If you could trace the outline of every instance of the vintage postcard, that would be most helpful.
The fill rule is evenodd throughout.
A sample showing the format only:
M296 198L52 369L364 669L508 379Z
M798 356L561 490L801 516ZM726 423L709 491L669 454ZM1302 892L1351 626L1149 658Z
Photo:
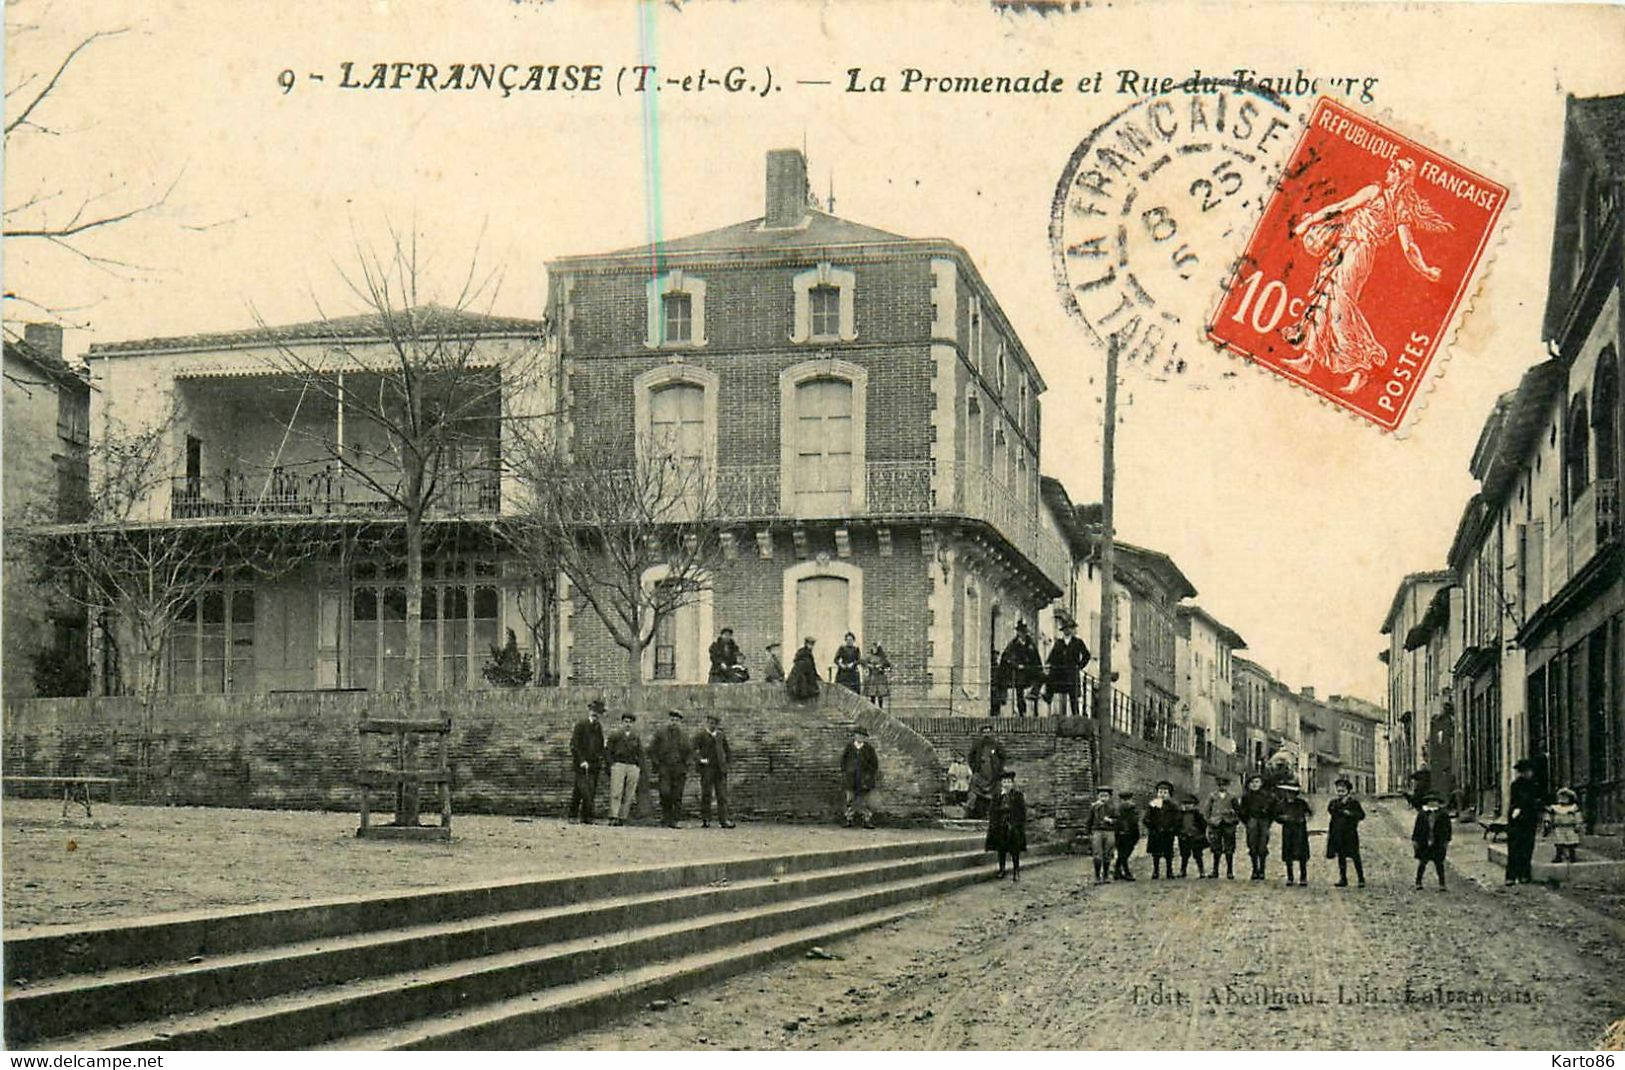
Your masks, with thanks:
M1558 1067L1605 1067L1625 1045L1625 365L1625 8L1603 4L1418 3L687 0L7 1L5 32L1 909L4 1046L151 1068L194 1052L461 1050L1069 1050L1240 1051L1538 1052Z

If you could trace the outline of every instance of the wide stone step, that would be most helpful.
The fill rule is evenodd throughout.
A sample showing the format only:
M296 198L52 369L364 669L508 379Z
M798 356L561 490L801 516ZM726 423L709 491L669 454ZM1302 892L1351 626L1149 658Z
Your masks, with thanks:
M160 1017L177 1006L198 1011L368 978L609 933L633 930L719 912L744 909L971 867L985 862L984 852L965 850L813 870L805 873L615 897L591 902L320 939L216 957L203 962L120 969L92 975L69 975L9 992L6 1007L6 1034L9 1044L33 1044L51 1036L106 1029Z
M155 963L183 963L196 956L212 958L278 945L525 910L568 905L587 900L786 875L890 859L959 852L979 846L972 837L938 835L768 856L749 856L632 870L622 868L544 878L529 877L446 888L419 889L265 905L237 911L194 911L86 924L12 929L2 933L5 978L35 983L66 974L90 974Z
M545 992L617 974L631 975L657 964L716 952L732 962L727 949L804 930L848 923L861 916L894 909L991 877L991 867L961 868L770 905L715 913L626 932L599 935L359 980L343 985L303 990L267 999L72 1036L53 1043L75 1049L247 1049L321 1045L384 1030L403 1028L511 1000L538 998ZM609 982L605 992L619 992L618 985Z
M653 998L668 998L771 963L775 960L920 913L929 906L917 901L899 906L891 906L627 970L399 1026L355 1034L318 1047L322 1050L509 1050L541 1047L583 1030L603 1026L607 1020L637 1011ZM993 871L983 870L955 881L956 887L990 880ZM1025 871L1059 860L1059 856L1034 857L1023 867Z

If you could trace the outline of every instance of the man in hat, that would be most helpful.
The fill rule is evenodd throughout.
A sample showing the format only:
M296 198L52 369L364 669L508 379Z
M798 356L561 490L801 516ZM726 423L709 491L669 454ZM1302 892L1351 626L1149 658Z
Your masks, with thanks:
M1110 786L1102 785L1096 788L1096 797L1089 809L1083 832L1090 840L1094 862L1095 883L1099 884L1108 882L1114 875L1114 860L1117 828L1120 812Z
M1306 866L1309 858L1308 822L1313 810L1307 800L1302 797L1300 785L1294 781L1284 781L1277 787L1280 797L1273 818L1282 825L1281 854L1287 870L1287 886L1294 886L1293 867L1297 863L1298 882L1300 886L1307 886Z
M784 683L786 678L784 669L778 653L782 645L777 641L772 641L765 648L767 664L764 674L764 683Z
M1027 690L1041 681L1043 675L1042 660L1025 621L1017 621L1015 633L999 659L1005 685L1014 690L1017 715L1025 717L1027 710Z
M1173 799L1173 784L1164 779L1155 785L1153 797L1149 800L1145 816L1148 851L1153 860L1153 880L1158 879L1165 871L1167 879L1173 877L1173 858L1180 821L1179 811Z
M995 738L992 724L983 723L967 757L971 772L968 818L978 818L986 815L994 793L998 790L1007 758L1005 750L1000 742Z
M718 637L709 647L710 666L708 679L710 683L733 683L742 682L741 652L733 636L733 630L729 627L724 627L719 633Z
M668 828L678 828L681 815L682 797L692 750L682 726L683 716L678 710L668 710L668 723L653 736L649 748L649 756L658 785L663 825Z
M1229 779L1226 775L1215 776L1216 787L1206 801L1203 814L1206 821L1210 848L1212 852L1212 879L1219 879L1219 858L1224 857L1227 879L1234 879L1233 862L1236 844L1236 831L1241 819L1238 799L1229 790Z
M719 826L726 829L735 827L728 817L727 778L731 753L727 739L721 728L721 717L714 712L707 715L707 727L694 736L693 745L700 776L700 807L702 827L710 827L711 802L714 795Z
M1133 852L1140 839L1140 824L1138 808L1134 802L1134 791L1124 790L1119 793L1119 817L1116 835L1116 877L1121 880L1132 881L1136 880L1128 864Z
M599 772L605 755L605 738L600 718L606 708L602 699L594 698L588 704L586 718L576 724L571 736L571 753L574 776L574 784L568 816L572 819L579 818L581 824L592 824L594 816L593 809Z
M1076 634L1076 622L1069 617L1062 617L1060 621L1062 637L1051 646L1047 660L1047 687L1053 713L1068 713L1076 718L1079 714L1080 673L1092 658L1088 648ZM1061 700L1057 709L1057 697Z
M611 825L621 826L629 816L637 795L643 757L643 745L634 728L636 717L632 712L622 713L620 726L609 735L606 744L607 758L610 764L610 797L609 806Z
M869 741L869 733L861 726L854 726L852 741L844 748L839 761L845 802L844 821L846 827L852 827L856 819L861 819L865 828L874 829L869 799L878 779L878 755Z
M1507 828L1507 860L1505 870L1505 884L1530 883L1532 879L1532 861L1537 833L1545 806L1545 802L1535 776L1534 762L1524 757L1514 764L1516 778L1510 783Z

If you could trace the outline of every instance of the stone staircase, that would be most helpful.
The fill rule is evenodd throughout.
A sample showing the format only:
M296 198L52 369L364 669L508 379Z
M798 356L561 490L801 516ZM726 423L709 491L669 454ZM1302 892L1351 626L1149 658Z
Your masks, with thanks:
M979 836L937 835L828 850L271 906L235 912L166 915L129 922L7 931L4 937L6 1045L14 1049L514 1049L545 1044L662 998L912 914L930 898L988 879L993 873Z

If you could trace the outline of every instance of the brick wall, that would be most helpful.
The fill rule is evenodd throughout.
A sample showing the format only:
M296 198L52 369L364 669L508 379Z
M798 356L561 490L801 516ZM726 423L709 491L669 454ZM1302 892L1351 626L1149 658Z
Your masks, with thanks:
M352 780L360 758L356 725L361 716L402 717L404 695L386 693L304 693L160 698L153 709L147 801L179 805L352 810L357 806ZM874 805L885 822L919 822L939 817L943 768L932 746L917 732L848 693L831 688L814 703L791 704L777 685L645 687L638 702L640 733L647 739L669 708L681 709L690 732L703 728L705 712L721 711L735 757L730 782L735 811L744 816L794 820L833 820L842 808L837 761L854 722L865 725L880 756L881 778ZM453 719L454 811L561 815L568 805L572 782L568 751L570 733L590 696L604 696L613 722L629 703L624 689L557 688L421 695L420 717L449 713ZM142 741L140 703L134 698L15 700L4 706L4 763L9 774L68 773L121 776L127 785L120 798L132 798ZM698 781L690 777L687 805L691 815L697 806ZM645 791L640 813L657 813L651 791ZM607 796L607 776L600 787L600 807Z
M1051 821L1062 833L1080 827L1092 798L1095 784L1093 768L1098 726L1089 718L1057 718L904 717L899 719L930 741L946 764L954 752L966 754L984 725L992 724L995 736L1004 746L1010 766L1020 769L1032 821ZM1157 781L1168 779L1180 793L1191 788L1190 760L1115 732L1113 736L1113 786L1118 790L1133 790L1141 800L1148 797Z

